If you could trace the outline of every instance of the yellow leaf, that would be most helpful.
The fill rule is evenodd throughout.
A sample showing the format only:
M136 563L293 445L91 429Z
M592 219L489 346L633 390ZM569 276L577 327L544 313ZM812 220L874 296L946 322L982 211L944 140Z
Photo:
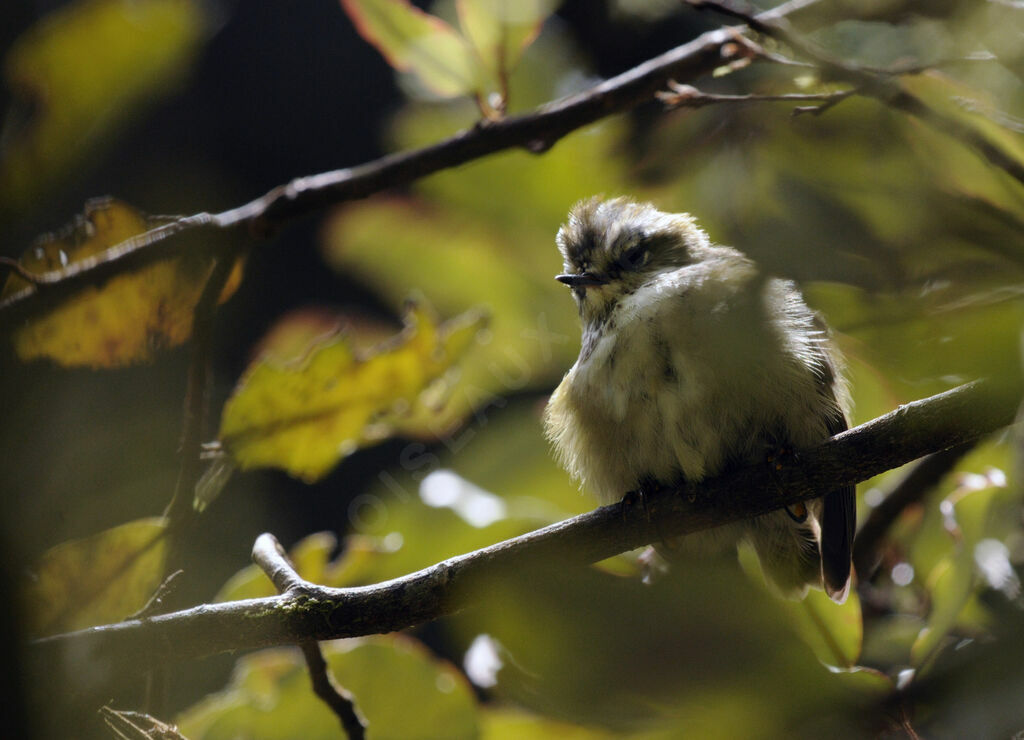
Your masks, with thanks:
M34 578L24 594L30 632L36 635L53 634L121 620L142 608L161 582L166 557L165 520L161 518L146 518L127 523L85 538L62 543L45 552L33 571Z
M406 329L368 352L357 352L350 339L341 333L314 342L304 357L288 364L273 356L262 356L249 367L225 406L220 431L221 438L241 469L274 466L311 482L326 474L341 458L365 444L389 435L402 418L436 397L435 386L472 343L484 319L479 311L469 311L439 326L429 310L411 303L405 318Z
M101 286L88 288L16 330L13 337L16 350L22 360L47 357L65 366L118 367L150 360L157 350L182 344L190 334L194 309L213 264L210 258L199 253L162 261L128 274L116 276ZM44 273L95 255L157 225L155 221L121 201L106 198L87 201L85 211L59 233L44 237L21 257L20 264L31 273ZM30 285L15 274L5 284L2 297L25 290ZM240 260L221 295L223 301L237 287L241 276Z

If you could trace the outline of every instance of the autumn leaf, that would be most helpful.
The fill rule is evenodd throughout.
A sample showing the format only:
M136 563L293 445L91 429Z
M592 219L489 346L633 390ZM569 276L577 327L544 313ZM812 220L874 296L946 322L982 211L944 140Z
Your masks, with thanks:
M102 286L88 288L17 329L12 337L18 356L25 361L45 357L64 365L112 368L150 361L158 350L182 344L191 334L193 312L213 263L209 256L194 253L160 262L112 279ZM56 235L47 235L18 260L26 272L38 274L55 270L100 253L157 225L157 221L115 198L88 200L84 212ZM10 275L0 296L6 297L29 287L29 283L16 275ZM241 280L241 263L237 264L220 297L225 301Z
M360 35L379 50L391 66L398 70L413 73L431 90L441 96L450 97L469 94L479 90L478 64L466 39L442 19L418 9L405 0L341 0L342 6L351 19Z
M119 621L141 609L162 581L166 554L166 521L162 518L146 518L127 523L85 538L62 543L45 552L32 571L33 579L25 591L26 617L30 631L36 635L46 635Z
M439 326L431 311L416 303L408 304L404 331L368 351L359 351L344 333L314 340L304 357L285 363L272 354L262 356L247 369L224 409L219 437L240 468L277 467L310 482L321 478L343 457L366 444L385 438L412 413L426 425L430 420L417 414L425 406L443 403L444 376L473 342L484 320L480 311L469 311Z

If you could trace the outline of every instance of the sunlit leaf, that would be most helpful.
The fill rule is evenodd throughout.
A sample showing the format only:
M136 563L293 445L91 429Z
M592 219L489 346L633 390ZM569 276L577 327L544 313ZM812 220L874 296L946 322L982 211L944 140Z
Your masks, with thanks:
M101 141L109 141L112 134L147 102L165 94L179 82L202 40L207 25L203 5L193 0L77 0L47 15L13 43L4 60L4 76L16 99L8 111L0 168L0 212L19 210L34 202L42 191L77 170L85 156Z
M362 37L375 46L393 68L413 73L430 89L442 96L465 95L479 90L477 62L467 41L454 29L441 19L420 10L405 0L341 0L342 5Z
M325 474L343 457L363 445L385 438L398 427L406 428L411 411L418 411L417 404L442 404L445 398L427 395L470 347L484 322L482 313L472 310L440 325L430 311L417 304L410 304L405 319L406 327L401 334L367 352L358 352L343 334L320 339L308 347L305 357L284 363L272 356L258 358L246 371L224 409L219 436L241 468L276 467L311 482ZM427 413L415 416L429 424Z
M482 62L499 83L505 79L518 62L524 48L536 38L544 21L558 5L558 0L455 0L461 28L474 47Z
M26 619L33 634L44 635L118 621L141 609L162 580L166 550L165 531L167 522L159 517L133 521L82 539L65 542L47 551L32 570L32 580L25 590Z
M473 738L479 735L476 701L465 679L451 665L435 660L417 641L395 636L321 643L330 671L339 684L352 694L357 707L367 721L369 738ZM229 740L243 736L251 740L334 739L340 736L339 720L313 692L302 655L294 649L265 650L238 660L231 683L222 691L208 697L179 715L177 725L190 740Z
M811 588L802 600L778 599L780 605L790 615L794 630L811 648L822 663L838 669L850 669L856 665L860 657L863 635L863 624L860 600L855 588L851 590L844 604L835 604L823 590ZM739 552L741 565L755 582L767 589L767 584L753 548L744 545Z
M209 256L191 253L114 277L101 286L87 288L42 315L17 328L14 334L15 349L23 360L47 357L65 366L118 367L151 360L158 350L183 343L191 333L193 313L213 264ZM124 202L107 198L88 201L84 212L57 234L44 237L21 257L20 265L31 274L56 270L102 252L158 224ZM2 295L7 296L28 288L30 284L13 273L7 280ZM224 301L239 284L241 266L238 262L220 298Z

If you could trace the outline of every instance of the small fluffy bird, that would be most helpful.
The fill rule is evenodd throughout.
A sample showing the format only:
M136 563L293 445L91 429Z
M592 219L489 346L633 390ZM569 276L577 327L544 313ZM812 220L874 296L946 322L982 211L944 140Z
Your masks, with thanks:
M585 487L607 504L632 491L699 481L733 467L766 461L773 451L810 447L847 428L844 386L837 368L839 359L824 328L791 281L766 276L741 251L712 243L690 215L663 213L651 205L622 198L578 202L556 236L565 272L555 278L572 289L583 325L580 356L550 398L545 415L546 430L564 467ZM848 595L855 516L854 487L844 486L808 503L683 538L671 548L681 553L719 550L746 539L754 546L768 579L785 595L799 599L810 586L821 587L838 603Z

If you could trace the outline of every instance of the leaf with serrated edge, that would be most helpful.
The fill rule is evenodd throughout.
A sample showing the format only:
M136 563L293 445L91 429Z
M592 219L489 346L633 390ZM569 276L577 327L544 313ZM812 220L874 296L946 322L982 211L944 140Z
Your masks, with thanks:
M409 304L404 331L367 353L357 353L343 333L314 342L303 359L283 364L265 356L249 367L225 406L220 431L221 438L240 468L277 467L311 483L326 474L342 457L369 443L387 436L416 405L427 388L447 372L472 343L485 318L479 311L469 311L439 326L431 312L417 304Z

